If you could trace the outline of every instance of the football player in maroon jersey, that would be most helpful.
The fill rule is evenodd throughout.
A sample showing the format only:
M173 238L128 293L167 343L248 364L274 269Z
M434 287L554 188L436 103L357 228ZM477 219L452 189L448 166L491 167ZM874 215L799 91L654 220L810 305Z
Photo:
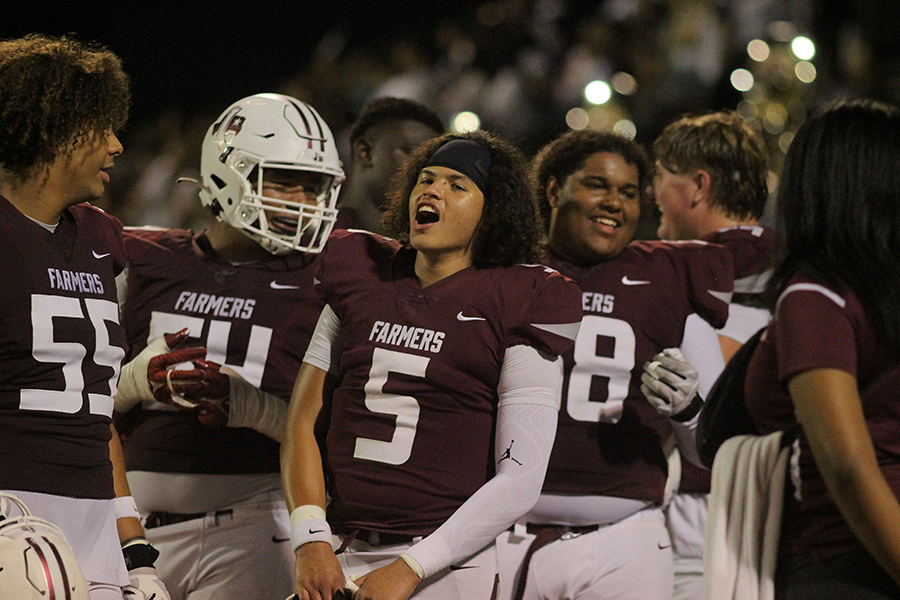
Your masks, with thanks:
M282 473L292 520L292 543L296 551L295 582L302 598L339 598L346 588L368 598L489 599L495 592L497 565L493 539L536 502L555 431L562 371L561 355L571 348L581 317L577 285L539 264L540 218L529 190L524 158L511 145L483 132L446 135L427 142L409 158L384 222L396 240L362 232L335 231L322 255L316 285L326 304L294 389L282 455ZM318 418L327 418L326 455L320 454L314 431Z
M87 580L91 600L121 600L124 595L168 599L153 569L153 549L147 544L124 477L118 437L112 423L113 402L126 342L118 317L115 278L126 262L120 222L87 203L103 195L115 158L124 150L115 132L126 123L130 102L130 84L118 57L103 47L85 45L73 39L33 35L0 43L0 268L3 279L0 356L0 490L11 491L28 505L34 515L57 525L63 531ZM68 597L73 589L64 589L57 594Z
M344 177L331 130L311 105L279 94L256 94L233 103L212 123L202 144L200 200L219 219L206 231L125 228L127 262L122 314L132 359L125 367L116 406L119 413L128 478L145 521L148 537L164 554L156 566L174 598L283 598L292 591L293 555L289 543L289 519L280 482L279 449L293 382L323 304L312 289L315 261L337 217L335 203ZM177 342L164 334L189 330L188 348L168 352ZM160 370L189 358L195 358L198 369Z
M895 182L900 159L900 109L868 100L850 100L821 106L801 125L787 153L776 201L776 226L786 240L769 284L775 314L749 363L745 388L748 411L762 434L803 426L799 441L794 444L791 462L800 468L787 482L775 584L775 598L900 598L900 382L900 235L900 189Z
M672 593L672 555L662 509L666 494L667 464L663 443L672 426L689 432L700 407L692 402L671 419L662 418L640 392L642 365L662 349L679 346L718 372L723 362L714 330L692 330L692 319L701 318L716 328L725 324L732 283L731 258L723 247L702 242L677 243L632 241L651 174L644 150L634 142L616 134L594 131L566 133L540 151L531 165L535 191L548 218L550 255L546 264L581 284L584 319L573 351L567 357L558 430L543 491L537 504L501 542L504 552L501 574L517 572L517 557L524 555L515 589L518 598L599 598L669 599Z
M655 161L654 196L662 214L658 234L662 239L683 240L699 239L723 245L731 252L734 263L735 281L728 322L717 332L726 362L741 345L770 320L771 314L761 297L771 273L771 263L776 241L775 231L759 224L768 196L767 178L768 172L765 144L759 132L733 111L721 111L694 117L683 117L668 125L652 144ZM710 472L688 461L678 460L672 473L680 486L666 509L668 525L673 544L675 576L674 600L700 600L703 596L703 553L710 482ZM668 351L650 362L658 366L644 375L650 393L647 398L667 410L674 404L673 396L693 395L695 390L682 382L693 381L693 367ZM672 381L682 384L673 386L660 382L660 377L668 378L670 373L678 373Z
M335 228L352 229L363 229L381 234L383 211L387 202L386 194L390 179L400 168L409 154L424 142L442 134L446 130L439 116L431 109L415 101L406 98L378 97L367 103L352 126L350 133L351 156L347 170L348 180L342 188L338 204L339 211Z
M699 239L724 245L733 253L735 274L734 295L727 325L718 332L726 362L752 334L768 323L771 315L763 305L761 294L771 273L770 266L776 238L774 230L759 224L768 196L768 159L765 144L759 132L733 111L722 111L694 117L683 117L668 125L654 142L655 175L653 188L655 200L660 209L661 221L657 233L661 240L690 240Z

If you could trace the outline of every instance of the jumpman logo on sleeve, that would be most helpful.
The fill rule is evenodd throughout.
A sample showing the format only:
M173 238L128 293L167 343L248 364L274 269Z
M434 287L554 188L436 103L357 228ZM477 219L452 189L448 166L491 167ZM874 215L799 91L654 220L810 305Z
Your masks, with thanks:
M504 460L509 459L519 465L522 465L522 463L513 457L512 458L511 451L512 446L515 440L511 440L509 447L505 451L498 462L498 464Z

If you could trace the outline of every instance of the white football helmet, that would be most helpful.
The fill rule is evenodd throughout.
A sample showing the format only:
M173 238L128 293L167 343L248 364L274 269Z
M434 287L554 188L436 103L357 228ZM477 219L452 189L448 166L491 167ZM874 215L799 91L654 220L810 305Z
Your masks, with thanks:
M89 593L83 574L67 541L58 527L42 519L32 516L25 504L18 497L0 491L0 600L89 600Z
M200 194L202 204L210 207L216 217L243 231L266 250L274 254L285 254L295 250L316 253L321 250L333 227L337 214L336 203L344 175L333 135L328 126L312 106L289 96L267 93L250 96L233 104L211 125L203 142L201 157L202 184ZM321 175L316 186L315 205L262 196L265 171L271 169L302 171Z

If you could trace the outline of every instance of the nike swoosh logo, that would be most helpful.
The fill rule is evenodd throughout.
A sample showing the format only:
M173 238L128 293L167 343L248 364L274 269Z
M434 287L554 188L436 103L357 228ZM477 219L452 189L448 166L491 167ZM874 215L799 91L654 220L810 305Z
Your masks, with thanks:
M285 542L290 541L290 538L280 538L274 535L273 535L271 539L272 543L281 543Z
M100 259L104 258L110 255L110 253L99 254L95 251L92 250L92 253L95 259Z
M621 281L623 285L643 285L650 284L650 281L640 280L632 280L627 277L629 276L623 276Z
M313 530L311 529L307 532L311 535L321 533L325 531L326 530Z
M670 548L671 545L669 544L665 544L665 545L659 542L658 543L658 548L661 550L665 549Z
M452 571L467 569L476 568L479 566L477 565L450 565L449 568Z
M278 290L295 289L299 289L299 286L278 284L275 280L270 282L270 288Z
M487 319L480 317L472 317L464 316L460 310L456 318L460 321L484 321Z

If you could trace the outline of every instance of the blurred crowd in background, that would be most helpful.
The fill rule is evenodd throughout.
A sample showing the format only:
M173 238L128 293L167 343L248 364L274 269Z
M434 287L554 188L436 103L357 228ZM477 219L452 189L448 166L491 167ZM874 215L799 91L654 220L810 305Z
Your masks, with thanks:
M414 25L362 34L351 10L312 41L309 55L272 57L268 60L297 61L290 76L270 83L269 89L216 90L207 106L188 108L175 105L131 121L123 140L126 146L102 206L129 225L203 228L212 219L196 200L196 187L175 180L198 177L201 140L209 123L226 106L245 93L282 92L312 103L337 135L340 154L347 157L349 128L362 106L373 97L389 95L412 98L435 108L453 131L483 127L519 145L528 155L563 131L584 128L613 129L649 145L664 125L682 114L732 108L758 125L770 145L774 188L782 156L810 105L842 96L867 96L900 101L900 35L897 2L815 0L485 0L429 15L429 2L416 3L423 15ZM295 4L285 3L287 16Z

